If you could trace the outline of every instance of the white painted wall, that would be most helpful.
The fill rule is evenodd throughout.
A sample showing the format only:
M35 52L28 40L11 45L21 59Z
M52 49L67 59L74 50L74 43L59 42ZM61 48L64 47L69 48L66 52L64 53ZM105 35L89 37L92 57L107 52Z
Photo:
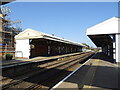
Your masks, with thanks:
M30 51L29 39L24 39L20 40L16 40L16 57L22 57L29 58L30 54L30 53L29 49Z

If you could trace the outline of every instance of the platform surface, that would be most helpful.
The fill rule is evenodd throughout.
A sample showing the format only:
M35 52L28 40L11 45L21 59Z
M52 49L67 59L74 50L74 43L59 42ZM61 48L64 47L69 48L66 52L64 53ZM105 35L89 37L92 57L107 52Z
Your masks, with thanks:
M44 57L37 57L29 59L23 59L9 60L3 60L1 64L0 62L1 69L3 66L11 66L9 65L13 66L16 65L20 64L18 65L25 63L23 64L28 63L36 62L43 61L47 60L60 58L68 56L75 55L82 53L83 52L77 52L79 53L74 53L61 55L54 56Z
M83 66L80 68L68 78L60 84L55 86L58 86L55 88L53 88L53 90L62 89L66 88L70 89L71 88L75 90L83 90L81 89L90 90L88 89L94 90L120 90L120 88L118 89L118 83L119 85L118 80L119 79L118 76L119 76L118 73L118 64L116 64L112 63L110 59L108 58L110 57L104 56L106 55L102 53L98 53Z

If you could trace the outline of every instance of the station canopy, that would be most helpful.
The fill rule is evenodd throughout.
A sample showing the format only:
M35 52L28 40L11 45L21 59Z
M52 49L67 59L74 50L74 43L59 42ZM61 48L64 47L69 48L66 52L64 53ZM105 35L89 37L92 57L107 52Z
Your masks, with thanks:
M85 46L81 44L73 41L68 40L58 37L48 34L41 32L28 28L29 29L27 29L15 36L16 41L17 40L26 39L40 39L38 38L45 39L55 41L69 44L80 46L84 47Z
M118 29L119 27L118 28L119 24L120 18L114 17L111 18L105 21L94 26L90 28L88 28L86 33L88 37L92 40L97 47L101 47L109 44L112 43L112 36L111 38L112 35L120 33L120 30Z

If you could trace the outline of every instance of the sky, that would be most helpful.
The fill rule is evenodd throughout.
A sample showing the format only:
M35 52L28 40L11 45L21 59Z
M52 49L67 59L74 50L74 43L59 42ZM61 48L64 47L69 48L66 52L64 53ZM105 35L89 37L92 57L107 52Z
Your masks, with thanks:
M117 17L118 15L118 3L116 2L14 2L6 5L12 10L10 11L12 11L10 15L11 20L16 20L18 19L22 21L21 26L23 30L29 28L43 32L49 34L53 34L56 36L70 40L80 43L86 43L91 46L94 47L96 47L95 46L90 39L86 36L86 32L87 28L89 28L103 21L113 17Z

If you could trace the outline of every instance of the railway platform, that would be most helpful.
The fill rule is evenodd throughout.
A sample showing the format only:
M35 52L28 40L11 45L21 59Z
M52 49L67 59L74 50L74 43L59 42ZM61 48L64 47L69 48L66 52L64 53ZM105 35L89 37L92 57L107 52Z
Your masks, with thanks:
M118 64L114 64L109 57L108 57L104 54L100 52L101 53L97 53L93 58L88 60L83 66L78 68L79 69L75 69L77 70L71 74L70 74L65 78L57 84L52 88L50 89L53 90L62 89L66 88L65 89L69 88L80 90L84 89L86 90L90 89L95 90L120 90L118 83L119 77L118 78L119 74L119 66Z
M52 59L55 59L67 57L77 55L81 53L84 53L82 52L76 52L78 53L74 53L68 54L60 55L45 57L37 57L29 59L22 59L8 60L2 61L2 63L0 63L0 67L1 66L0 68L13 67L11 66L16 66L20 65L25 64L36 62L44 61Z

